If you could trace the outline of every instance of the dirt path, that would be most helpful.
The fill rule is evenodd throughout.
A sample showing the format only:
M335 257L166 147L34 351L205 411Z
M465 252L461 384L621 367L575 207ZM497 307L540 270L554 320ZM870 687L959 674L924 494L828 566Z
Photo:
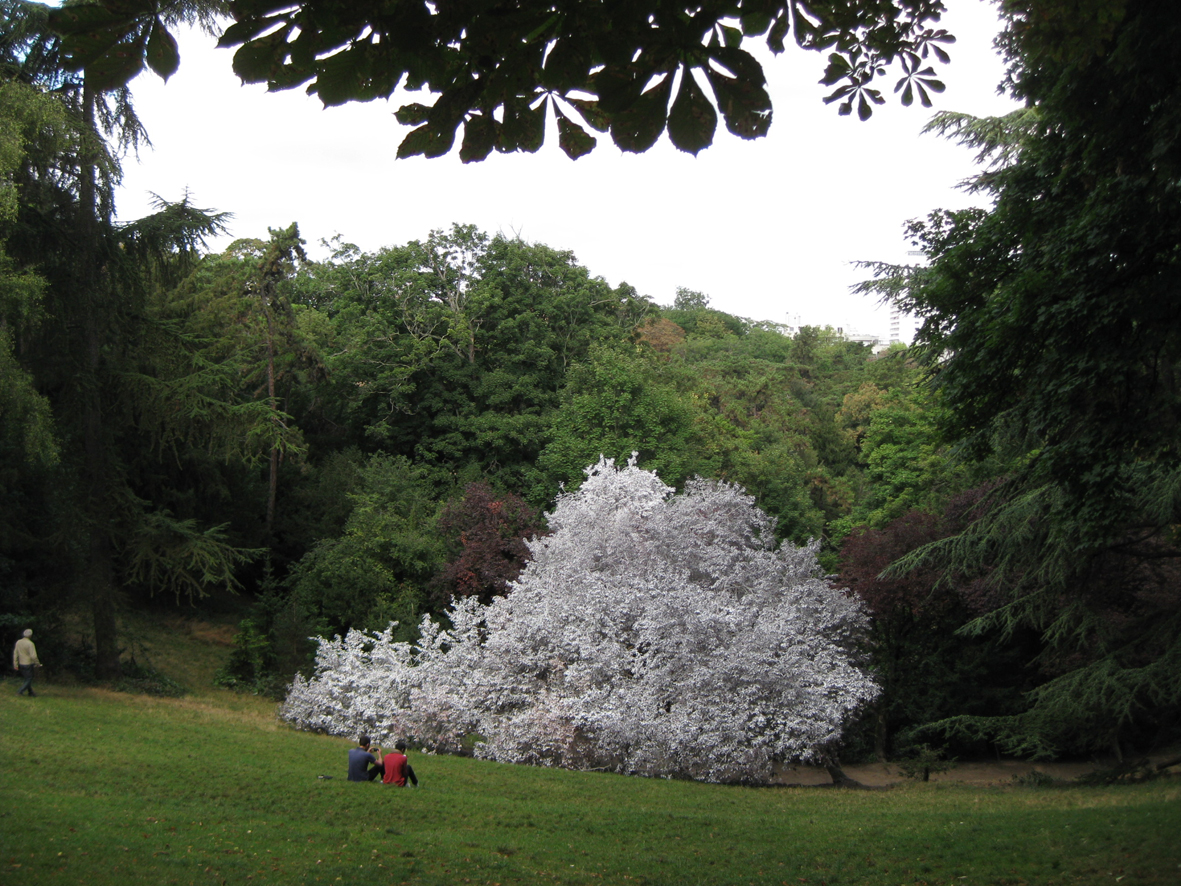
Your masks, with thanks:
M1069 781L1107 765L1088 762L1072 763L1034 763L1022 761L1003 760L966 762L957 763L951 770L943 773L932 773L930 782L958 783L985 786L1012 785L1016 783L1015 779L1027 777L1034 770L1060 780ZM865 785L877 787L909 782L896 765L885 764L844 765L844 770L847 775ZM785 766L774 780L775 784L812 786L831 784L831 779L824 768L804 765Z

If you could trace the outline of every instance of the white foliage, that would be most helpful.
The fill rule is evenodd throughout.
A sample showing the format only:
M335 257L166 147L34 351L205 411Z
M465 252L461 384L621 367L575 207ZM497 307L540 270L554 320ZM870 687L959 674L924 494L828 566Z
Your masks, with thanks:
M867 620L858 602L830 585L816 563L816 546L774 545L772 521L736 486L697 479L677 496L652 473L638 469L632 460L624 469L601 459L577 492L561 494L549 519L551 534L528 543L533 557L507 595L485 606L473 599L453 603L448 631L424 618L421 643L414 647L392 641L390 631L321 641L313 680L295 680L281 715L301 727L345 735L403 736L440 751L456 752L478 735L475 754L495 760L723 781L766 781L776 760L818 758L836 742L851 715L876 696L878 688L856 663L853 647Z

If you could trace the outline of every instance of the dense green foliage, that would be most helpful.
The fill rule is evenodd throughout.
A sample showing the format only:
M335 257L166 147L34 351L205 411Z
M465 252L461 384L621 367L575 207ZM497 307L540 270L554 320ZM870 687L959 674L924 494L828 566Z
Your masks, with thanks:
M706 294L684 288L664 307L624 284L613 288L569 253L460 225L370 253L339 242L326 260L310 261L294 223L210 255L203 244L224 218L182 200L126 226L112 220L122 153L145 138L126 84L144 66L167 78L179 62L168 29L181 21L207 21L221 5L189 2L73 3L61 10L0 0L0 625L8 642L27 624L60 648L54 667L113 680L134 655L119 616L137 608L241 595L242 629L223 683L270 692L307 663L309 634L399 623L408 640L421 613L441 611L450 595L502 593L523 560L519 534L545 530L536 517L599 456L638 460L676 486L697 474L744 485L788 540L822 539L822 557L878 616L867 646L886 693L852 744L858 753L893 754L934 741L1046 755L1143 748L1174 740L1181 725L1181 481L1178 275L1181 235L1178 22L1169 2L1017 0L1004 5L1011 88L1029 107L1000 121L941 114L931 126L979 150L989 208L935 213L909 227L926 265L878 269L874 289L922 318L917 347L876 354L824 328L787 329L714 310ZM464 159L539 147L546 113L556 114L561 146L574 157L594 146L573 113L629 150L645 151L663 132L693 153L710 143L719 113L737 135L760 136L771 119L760 68L740 45L752 36L830 51L831 99L866 116L882 63L901 62L903 101L933 87L923 53L939 55L938 2L834 3L726 2L688 11L663 4L516 4L493 15L481 4L399 4L397 16L310 0L300 4L237 3L223 43L237 45L236 70L279 89L307 83L327 103L384 96L400 81L433 92L436 104L402 109L411 131L399 154L445 154L462 126Z
M13 413L28 422L17 438L40 448L42 458L26 459L4 483L5 518L24 561L7 567L18 602L48 578L79 590L91 609L97 671L110 678L119 672L116 614L121 587L200 595L208 584L235 584L234 570L248 554L228 543L219 525L198 525L156 493L156 475L144 472L139 452L169 448L182 461L186 454L171 443L199 444L192 420L209 410L208 399L192 383L205 369L185 359L186 349L171 326L152 315L153 299L188 273L203 238L221 230L221 217L182 203L159 205L157 213L126 226L114 224L113 199L120 172L118 153L141 142L144 135L125 86L104 90L66 64L60 41L48 30L46 6L5 1L0 44L0 68L6 93L17 100L0 105L5 135L5 189L16 196L16 211L2 221L5 295L0 301L3 349L15 355L17 392L28 378L52 409L56 435L61 441L60 460L52 466L42 399L19 395ZM182 19L191 7L181 3L171 12Z
M343 244L324 262L308 262L294 227L191 260L191 270L149 291L138 313L154 332L142 337L124 434L128 484L154 533L115 560L137 594L165 590L196 597L217 587L242 587L258 598L226 681L257 687L305 663L307 635L383 626L395 618L411 633L421 612L441 609L480 556L496 582L480 593L500 592L524 560L519 536L539 526L531 520L508 522L518 552L499 565L475 551L479 524L453 519L477 480L489 511L545 509L561 487L580 484L583 468L602 454L624 460L633 452L677 485L695 475L725 478L749 488L779 521L779 534L798 542L821 537L865 498L865 460L848 422L869 421L876 402L849 407L863 389L901 395L918 377L901 350L882 357L827 330L788 331L714 311L700 292L663 309L625 285L612 289L566 253L457 226L420 241L367 254ZM6 607L34 615L54 605L56 587L36 580L40 561L11 544L3 556L29 593ZM30 507L52 516L62 468L45 468L25 491ZM209 558L219 551L245 565L225 576ZM68 562L55 575L68 585L76 574Z
M456 553L455 542L436 531L440 513L474 480L543 507L602 452L624 458L633 450L678 483L698 472L766 488L766 507L785 516L783 532L801 540L821 533L836 496L806 491L856 487L833 417L848 381L828 371L862 372L869 353L812 330L799 340L708 308L706 298L681 299L667 314L625 285L612 289L566 253L460 226L369 255L342 244L327 262L307 262L296 227L273 230L268 240L238 241L222 255L200 255L200 237L217 229L218 218L182 203L122 229L110 222L110 189L120 174L114 144L140 135L126 92L89 90L84 77L54 66L60 48L29 8L14 3L6 40L3 167L11 182L3 209L3 339L5 467L2 550L6 613L34 618L77 602L92 608L98 670L109 675L117 667L119 587L135 602L159 593L191 598L237 586L264 594L254 625L274 641L281 621L294 633L374 625L396 613L408 619L426 603L428 587ZM657 320L681 333L675 349L645 334ZM59 172L82 143L93 146L91 165ZM818 428L831 439L817 450L807 432ZM44 92L54 77L65 78L70 90Z
M1181 64L1172 48L1181 32L1174 6L1152 0L1131 0L1064 28L1068 4L1013 4L1006 40L1015 92L1031 110L997 121L942 117L934 125L978 149L988 166L974 184L996 199L990 211L939 212L911 224L911 236L931 260L925 268L883 269L879 288L899 297L924 320L918 342L938 391L943 432L974 455L1008 465L1006 481L994 491L979 520L907 560L987 578L999 593L971 630L1038 631L1046 645L1038 663L1042 678L1028 710L1012 717L952 719L943 728L961 735L991 737L1011 750L1029 753L1115 749L1175 730L1181 705L1181 587L1178 583L1181 457L1179 445L1181 338L1181 122L1176 114Z

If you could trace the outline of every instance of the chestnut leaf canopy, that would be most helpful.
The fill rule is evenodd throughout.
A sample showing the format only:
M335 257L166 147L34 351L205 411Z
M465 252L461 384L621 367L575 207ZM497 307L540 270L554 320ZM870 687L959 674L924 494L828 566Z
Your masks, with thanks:
M874 83L894 64L902 71L894 89L903 103L930 106L930 93L944 90L931 63L949 61L943 46L955 39L937 25L945 6L938 0L596 0L235 0L228 4L233 20L218 45L236 48L232 67L245 83L266 83L272 91L303 87L327 106L391 97L397 89L428 92L434 101L404 103L395 116L411 127L396 155L437 157L451 152L461 128L459 156L466 162L482 160L492 152L536 151L544 143L547 115L556 123L560 147L573 159L588 153L598 143L592 132L607 133L622 151L645 152L666 132L676 148L695 154L712 143L720 117L730 133L749 140L767 134L773 110L761 64L743 45L759 38L776 54L793 41L799 48L829 53L822 83L833 88L825 100L866 120L885 99ZM166 78L180 61L160 13L170 0L100 0L92 5L65 7L53 19L75 64L101 71L104 82L124 84L146 64Z

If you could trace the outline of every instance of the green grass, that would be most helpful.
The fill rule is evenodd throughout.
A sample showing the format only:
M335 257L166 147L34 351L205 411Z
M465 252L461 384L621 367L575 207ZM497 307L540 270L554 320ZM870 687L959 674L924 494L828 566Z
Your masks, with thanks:
M1032 790L913 785L884 792L734 788L506 766L470 760L413 755L423 786L418 790L349 783L343 778L347 741L288 731L259 700L156 699L48 686L37 699L17 698L10 680L0 698L0 883L72 884L173 883L531 883L988 884L1114 883L1175 884L1181 876L1181 786L1168 780L1135 787Z
M139 663L156 669L179 683L191 694L207 696L215 693L214 678L217 671L224 666L229 656L240 619L240 615L227 615L220 620L185 618L185 609L178 609L166 616L156 613L125 612L120 619L120 641L127 651L134 654Z
M0 884L332 884L875 884L1175 884L1181 880L1181 786L1174 780L1111 788L988 788L916 783L877 793L805 788L753 789L515 767L465 759L411 755L423 787L417 790L348 783L344 777L347 740L295 732L276 722L273 704L212 689L183 699L162 699L42 684L37 699L16 698L14 680L7 680L0 696Z

